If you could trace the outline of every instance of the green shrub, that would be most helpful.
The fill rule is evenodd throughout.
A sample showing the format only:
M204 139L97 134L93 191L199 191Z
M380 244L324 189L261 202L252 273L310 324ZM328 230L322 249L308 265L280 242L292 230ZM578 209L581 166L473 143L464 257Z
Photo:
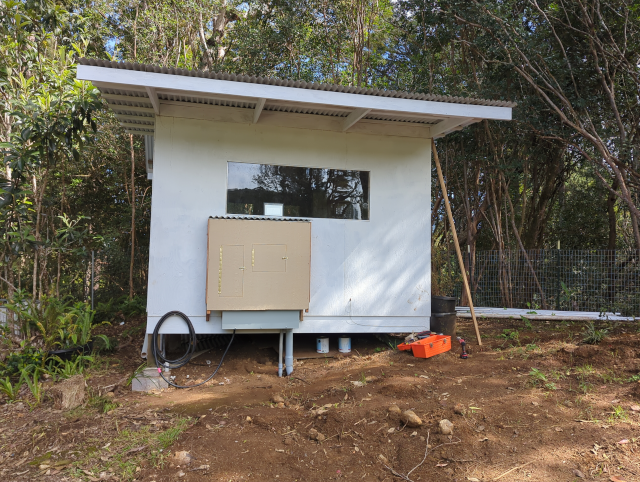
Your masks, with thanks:
M42 386L39 380L40 373L37 368L32 374L27 371L23 371L21 375L21 379L26 383L34 399L33 403L26 401L32 409L41 404L44 393Z
M13 384L12 383L9 377L5 377L4 379L0 379L0 391L7 397L9 401L15 401L17 398L21 388L23 384L22 378L19 379L17 383Z
M46 358L45 352L34 347L26 345L26 342L22 342L20 352L16 352L9 354L5 360L0 366L0 376L14 378L20 376L25 371L31 373L43 366Z
M125 318L142 315L146 314L146 298L136 295L130 300L126 294L117 298L109 300L105 302L99 302L96 309L96 316L98 320L113 321L120 312Z
M79 355L71 360L63 360L56 356L51 358L47 367L47 372L55 379L66 379L76 375L84 373L85 370L94 360L93 356Z
M602 340L608 333L608 329L604 328L599 330L595 328L595 325L590 321L586 326L583 331L584 335L583 336L582 341L587 344L599 344Z

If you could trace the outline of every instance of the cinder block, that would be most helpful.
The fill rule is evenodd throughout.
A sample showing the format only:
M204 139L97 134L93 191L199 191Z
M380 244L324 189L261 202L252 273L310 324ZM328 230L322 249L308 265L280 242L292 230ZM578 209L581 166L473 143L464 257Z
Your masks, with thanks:
M164 389L168 388L168 384L160 375L157 368L146 368L133 379L132 382L132 391L140 391L147 392L147 391ZM169 378L169 371L163 373L166 378Z

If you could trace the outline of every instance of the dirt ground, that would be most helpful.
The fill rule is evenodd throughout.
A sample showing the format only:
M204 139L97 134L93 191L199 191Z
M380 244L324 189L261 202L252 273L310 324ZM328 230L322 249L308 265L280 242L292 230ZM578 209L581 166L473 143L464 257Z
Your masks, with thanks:
M470 356L462 361L459 348L429 359L414 358L410 353L389 349L397 340L354 335L352 355L333 358L296 360L293 378L277 378L275 337L237 336L218 375L205 386L183 390L171 389L149 394L133 393L126 383L141 363L142 320L131 320L107 329L120 340L117 352L100 357L87 374L87 403L69 412L57 411L49 399L31 411L26 403L0 404L0 481L116 480L165 481L325 481L330 480L405 481L640 481L640 382L640 334L636 324L609 324L609 335L598 345L581 345L583 323L480 320L484 346L475 346L471 322L459 320L459 333L468 335ZM224 350L220 346L173 373L178 383L191 383L209 375ZM423 422L418 428L404 425L401 414L388 410L395 404L401 411L412 410ZM452 435L441 434L440 421L447 419L454 425ZM313 344L313 337L295 336L296 344Z

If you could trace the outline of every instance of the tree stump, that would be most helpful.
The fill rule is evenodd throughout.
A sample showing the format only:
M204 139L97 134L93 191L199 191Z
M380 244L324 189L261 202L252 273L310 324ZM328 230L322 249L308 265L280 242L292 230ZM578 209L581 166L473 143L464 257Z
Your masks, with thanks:
M83 376L79 374L58 383L51 388L50 393L54 400L56 410L70 410L79 406L84 402L85 396L85 381Z

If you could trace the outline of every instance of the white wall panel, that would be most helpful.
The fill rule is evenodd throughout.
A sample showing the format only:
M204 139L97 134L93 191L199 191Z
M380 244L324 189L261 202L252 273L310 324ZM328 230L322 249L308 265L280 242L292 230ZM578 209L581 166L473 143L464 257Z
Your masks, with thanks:
M148 333L164 313L174 310L182 311L190 317L199 333L216 333L221 331L220 318L213 315L210 322L205 322L206 234L208 216L226 215L227 161L362 170L370 171L370 221L327 219L312 219L311 303L298 332L348 332L371 331L380 332L407 331L427 327L430 307L430 141L424 139L344 133L268 126L236 124L172 117L158 116L156 120L149 270L148 313ZM163 332L181 332L183 325L177 321L166 323Z

